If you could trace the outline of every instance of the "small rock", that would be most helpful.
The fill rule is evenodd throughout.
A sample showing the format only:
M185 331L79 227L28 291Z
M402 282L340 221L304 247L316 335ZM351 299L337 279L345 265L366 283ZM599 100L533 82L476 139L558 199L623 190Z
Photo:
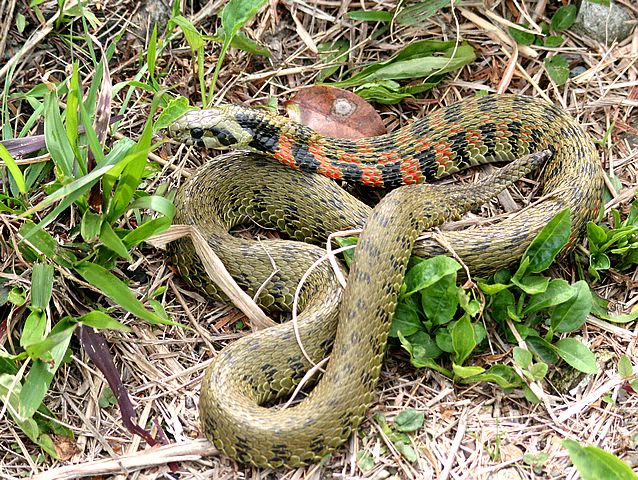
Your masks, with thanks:
M620 42L630 35L637 22L637 20L629 10L610 1L609 7L587 0L583 0L580 5L579 11L575 22L572 28L584 35L590 38L609 45L615 40Z

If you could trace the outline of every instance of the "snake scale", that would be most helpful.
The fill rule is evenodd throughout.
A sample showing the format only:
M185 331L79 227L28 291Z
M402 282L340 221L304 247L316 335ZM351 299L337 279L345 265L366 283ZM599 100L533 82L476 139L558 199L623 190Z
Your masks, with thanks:
M221 451L239 461L262 467L292 467L315 462L341 445L360 424L374 395L391 320L410 254L426 257L447 252L433 239L415 241L421 231L458 216L488 200L541 163L542 201L502 220L472 230L444 232L445 241L475 273L493 271L517 260L535 235L562 209L571 208L574 238L598 212L603 180L598 154L590 138L573 118L556 106L536 99L513 95L491 95L468 99L438 110L385 136L354 140L326 138L308 128L267 112L230 105L188 112L168 128L170 136L181 142L214 148L247 148L253 151L222 154L199 169L179 191L175 200L178 213L174 222L197 225L238 283L252 295L258 293L258 304L275 311L290 309L296 285L307 268L326 253L322 248L301 242L317 243L334 231L363 226L345 291L338 287L333 271L323 262L308 278L302 290L299 334L309 357L317 361L331 354L326 371L306 398L288 409L267 407L276 399L291 392L311 365L298 346L290 322L245 336L224 348L209 367L202 386L199 412L205 433ZM208 281L189 239L172 246L172 256L182 277L219 298L217 288ZM444 186L422 184L470 166L503 160L509 164L476 184ZM378 187L396 187L372 210L350 196L327 177ZM252 222L287 233L293 240L247 240L228 234L231 227Z

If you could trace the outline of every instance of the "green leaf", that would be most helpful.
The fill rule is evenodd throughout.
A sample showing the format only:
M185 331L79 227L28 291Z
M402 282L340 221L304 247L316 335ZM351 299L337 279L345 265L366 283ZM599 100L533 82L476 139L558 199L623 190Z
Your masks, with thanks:
M181 28L185 38L190 47L192 52L196 52L205 45L204 37L197 29L189 20L182 16L176 16L171 19L171 21Z
M397 307L394 315L389 333L389 336L394 338L398 337L399 332L407 337L423 329L423 327L416 311L401 302Z
M632 378L634 376L633 371L633 367L631 361L627 355L623 354L620 358L618 362L618 373L621 378L625 380Z
M465 43L458 45L453 41L446 42L431 40L424 40L411 43L388 60L374 63L365 67L358 73L349 79L331 84L343 88L357 86L378 80L396 80L428 77L433 74L441 75L457 69L474 61L475 57L474 49L469 44ZM438 57L433 55L437 53L444 53Z
M488 295L493 296L501 291L506 289L512 286L508 284L494 283L486 283L478 280L477 284L481 290Z
M551 279L545 291L532 296L522 314L527 315L562 303L565 302L574 296L576 292L568 282L563 279Z
M562 36L558 35L550 35L543 38L543 44L545 47L554 48L560 47L564 42L565 40Z
M413 432L419 429L423 426L424 422L425 416L424 412L410 408L403 411L396 416L394 420L395 428L400 432Z
M533 33L526 31L510 26L508 29L509 35L519 44L528 46L533 44L536 37ZM526 28L524 25L520 27Z
M637 480L638 476L634 473L630 467L615 456L597 447L593 446L582 447L579 443L573 440L566 439L561 443L568 451L571 460L576 467L583 480Z
M45 334L47 323L46 315L41 310L35 310L30 313L25 322L20 339L20 345L24 348L39 342L45 338Z
M551 57L546 57L544 60L544 64L548 74L551 79L559 86L560 86L566 83L569 77L569 66L567 61L564 57L559 54L557 54Z
M532 365L529 369L529 371L532 376L533 380L538 381L543 380L546 375L548 371L548 365L545 363L537 363Z
M138 300L130 289L117 277L103 267L99 265L87 262L83 262L78 264L73 268L88 282L97 288L104 294L124 309L145 320L152 324L160 324L177 325L173 322L167 321L156 314L146 309L142 303Z
M592 306L592 296L588 285L585 281L581 280L572 285L574 293L571 299L557 306L552 313L550 317L550 323L554 331L563 333L574 331L582 326L591 310Z
M51 298L53 286L54 267L52 265L40 263L35 263L32 268L31 301L32 307L36 309L43 310L47 307Z
M45 116L44 127L45 143L53 161L57 168L59 168L64 177L68 179L74 177L73 173L73 169L75 157L73 150L66 135L66 131L63 124L58 105L58 98L56 92L52 90L45 98Z
M318 53L321 62L328 64L331 63L337 63L337 65L330 66L322 70L317 77L317 82L321 82L337 71L341 67L338 64L342 64L346 62L348 56L347 52L350 46L350 44L348 40L343 39L332 42L325 42L317 45Z
M178 96L170 101L168 105L163 109L154 125L154 130L157 131L161 130L167 127L190 110L194 110L196 108L189 105L188 99L182 96Z
M459 303L459 297L457 292L459 289L456 284L456 271L452 274L446 275L432 285L421 290L422 306L424 312L429 320L435 325L444 325L453 319Z
M551 22L551 27L553 31L557 32L561 32L567 29L573 25L576 19L578 11L577 6L574 4L561 6L552 17Z
M21 170L9 152L4 145L0 143L0 158L7 167L8 170L16 184L20 193L26 193L27 191L25 180Z
M477 343L476 342L474 328L470 320L469 315L465 315L455 323L450 332L452 341L452 345L455 355L455 363L461 366L474 349Z
M519 347L515 347L513 351L513 358L515 363L523 369L527 369L531 364L533 359L531 354L529 350Z
M393 442L395 447L404 458L410 462L415 462L418 460L418 456L414 450L409 444L402 442Z
M99 234L101 230L103 219L102 215L93 212L88 208L84 213L80 225L80 232L83 239L87 242L91 242L95 240Z
M477 375L463 378L463 383L487 382L491 382L495 383L504 389L516 388L521 386L522 382L521 378L518 375L513 368L505 365L494 365L484 372L480 373Z
M526 344L534 353L540 357L542 361L547 363L554 364L558 362L559 358L553 345L544 339L538 336L529 335L525 338Z
M594 374L598 372L598 368L596 364L596 359L593 353L583 343L576 339L572 338L567 338L557 341L554 345L556 353L572 367L582 372L589 374Z
M418 263L407 272L404 280L407 287L406 297L433 285L444 277L453 274L461 268L460 264L451 258L444 256L436 256L422 261Z
M466 379L476 377L485 373L485 369L483 367L475 366L463 366L453 363L453 371L456 377L462 379Z
M155 74L155 67L157 55L157 24L154 23L152 33L147 45L147 51L146 58L148 66L148 70L152 85L156 85Z
M103 244L112 251L119 255L121 257L125 258L127 261L132 262L132 258L129 253L128 250L122 241L110 225L106 222L103 222L100 234L100 239Z
M63 318L53 328L45 340L29 347L29 355L33 358L39 358L46 354L50 361L35 360L24 380L22 390L20 394L20 415L24 418L31 418L42 402L52 380L53 376L61 364L71 339L76 324L69 322L68 318Z
M547 291L549 285L550 279L546 277L530 275L524 276L519 279L516 275L512 278L512 282L522 290L529 295L538 295L543 293Z
M225 34L229 40L250 20L251 20L268 0L230 0L225 5L221 13L221 23Z
M571 214L569 209L565 209L560 212L551 220L548 223L531 243L524 254L523 258L529 258L529 264L525 272L539 273L547 269L553 262L555 258L564 246L568 243L571 229ZM519 276L518 270L515 276Z
M374 10L366 11L355 10L347 12L346 16L353 20L359 21L378 22L388 22L392 21L394 15L393 12L383 11L372 11Z
M74 319L78 322L91 327L102 330L107 329L115 330L125 332L129 332L131 329L117 320L103 312L96 310L94 310Z

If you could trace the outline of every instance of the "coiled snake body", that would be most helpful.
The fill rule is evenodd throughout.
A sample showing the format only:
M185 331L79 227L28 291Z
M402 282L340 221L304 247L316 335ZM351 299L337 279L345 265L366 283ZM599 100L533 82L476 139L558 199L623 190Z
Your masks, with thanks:
M419 233L479 205L544 161L542 202L496 223L471 230L445 233L445 241L474 272L494 271L518 259L536 233L559 211L570 207L575 236L598 209L603 176L592 140L565 111L542 101L517 95L496 95L470 99L437 111L393 133L369 139L351 140L327 138L282 117L234 106L189 112L169 127L169 135L180 141L217 148L248 147L259 153L224 154L203 167L178 191L176 223L196 224L237 281L251 296L259 290L258 303L272 309L289 310L297 283L308 267L325 253L324 249L295 241L254 241L236 238L227 232L232 226L249 221L278 229L300 241L318 242L334 231L364 226L343 297L330 268L323 263L312 272L301 293L302 313L298 322L300 338L310 358L317 361L330 353L327 370L307 398L289 409L266 408L264 404L293 390L310 366L297 343L291 324L282 324L242 338L218 353L201 386L200 415L205 433L221 451L238 460L258 466L289 467L314 462L343 443L363 419L377 383L389 327L410 253L424 257L447 252L433 240L414 241ZM466 186L436 186L419 184L477 164L495 161L512 162L477 184ZM413 182L389 193L372 212L324 176L387 187ZM209 283L188 239L171 248L179 272L192 283L218 296L217 288Z

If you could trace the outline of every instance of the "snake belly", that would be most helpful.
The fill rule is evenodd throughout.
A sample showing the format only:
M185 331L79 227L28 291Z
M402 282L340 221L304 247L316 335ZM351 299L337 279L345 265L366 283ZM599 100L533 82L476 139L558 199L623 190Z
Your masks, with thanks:
M555 106L532 98L513 95L495 95L469 99L435 112L388 135L358 140L329 139L287 119L261 111L232 106L189 112L169 127L169 135L179 141L217 148L249 148L256 152L222 155L203 167L177 192L175 222L196 225L236 280L267 309L290 310L296 285L309 266L325 254L323 249L299 241L319 242L333 231L365 226L343 294L330 268L322 264L309 276L302 291L299 335L309 357L316 361L331 353L326 371L305 400L285 410L263 406L292 391L311 365L298 346L292 324L282 324L244 337L222 349L210 366L203 382L199 408L204 433L221 451L239 461L262 467L292 467L315 462L341 445L364 418L378 379L389 327L410 253L424 257L447 253L441 243L454 250L473 272L487 273L515 262L541 228L563 208L571 208L574 239L599 209L603 178L597 152L590 138L573 118ZM423 229L435 226L485 202L547 158L541 177L542 201L500 221L471 230L444 232L444 241L415 240ZM208 281L188 239L175 244L171 249L175 264L186 280L217 297L221 293ZM474 165L496 161L512 162L477 184L466 186L436 186L420 184ZM338 188L328 177L388 188L407 183L388 194L373 211ZM279 229L298 241L256 241L238 238L227 233L232 226L248 222Z

